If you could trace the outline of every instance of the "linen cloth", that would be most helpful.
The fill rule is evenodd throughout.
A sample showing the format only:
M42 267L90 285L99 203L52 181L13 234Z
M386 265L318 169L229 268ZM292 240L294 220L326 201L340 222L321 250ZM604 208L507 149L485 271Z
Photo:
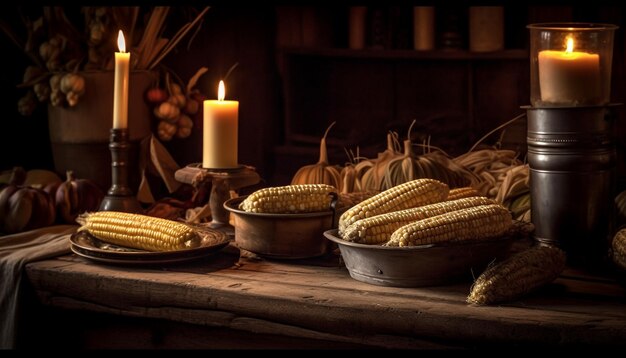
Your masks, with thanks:
M15 348L17 322L20 302L20 289L25 265L31 262L71 253L69 237L78 229L78 225L58 225L0 237L0 349L11 349Z

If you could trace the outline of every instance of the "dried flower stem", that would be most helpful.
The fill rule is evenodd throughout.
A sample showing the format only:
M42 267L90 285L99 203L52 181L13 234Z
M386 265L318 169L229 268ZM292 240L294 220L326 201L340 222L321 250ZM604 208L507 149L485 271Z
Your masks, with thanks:
M162 50L160 54L155 60L146 62L149 64L146 68L151 69L155 67L180 41L200 20L209 9L211 7L205 7L191 23L186 24L175 34L171 40L167 42L167 46Z
M169 7L158 6L154 8L148 21L145 31L136 51L140 54L139 62L135 65L135 69L145 69L150 62L149 53L150 49L154 48L157 38L169 11Z

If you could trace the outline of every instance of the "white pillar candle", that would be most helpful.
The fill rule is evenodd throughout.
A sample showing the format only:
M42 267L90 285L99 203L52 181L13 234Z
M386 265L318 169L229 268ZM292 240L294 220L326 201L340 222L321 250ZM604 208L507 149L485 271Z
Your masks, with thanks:
M115 53L114 93L113 114L113 128L118 129L128 128L128 109L129 85L130 53L126 52L125 42L123 34L121 30L119 30L118 43L119 52Z
M541 100L548 103L569 105L586 104L592 104L597 102L602 98L601 89L600 62L599 55L590 53L573 51L574 45L574 40L570 37L567 41L567 47L565 51L544 50L538 53L538 65Z
M205 100L203 104L204 109L203 118L203 168L236 168L238 165L238 113L239 101L225 101L225 89L223 81L219 81L218 100Z

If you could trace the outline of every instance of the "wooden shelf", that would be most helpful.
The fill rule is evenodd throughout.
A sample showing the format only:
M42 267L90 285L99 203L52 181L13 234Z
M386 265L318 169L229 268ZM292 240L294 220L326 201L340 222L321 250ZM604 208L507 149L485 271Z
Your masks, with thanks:
M528 51L524 49L510 49L494 52L486 52L482 53L463 50L444 50L422 51L408 50L386 49L369 49L357 50L341 48L294 47L285 47L279 50L283 55L294 56L312 56L338 59L342 58L351 59L377 59L400 60L459 60L463 61L470 60L501 60L528 59Z

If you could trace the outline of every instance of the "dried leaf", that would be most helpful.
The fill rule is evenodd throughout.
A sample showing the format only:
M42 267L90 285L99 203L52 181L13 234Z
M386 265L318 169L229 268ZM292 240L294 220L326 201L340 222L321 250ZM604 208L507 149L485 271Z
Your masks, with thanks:
M152 69L171 51L186 34L189 30L195 26L209 9L211 7L205 7L192 22L184 25L176 34L168 44L168 45L161 53L158 58L151 62L148 69Z
M180 187L181 183L175 179L175 172L180 168L163 145L153 136L151 136L150 147L150 157L151 163L157 171L164 182L169 192L171 193L175 191Z
M201 67L191 78L188 83L186 89L186 93L190 93L192 89L196 86L197 82L202 75L208 71L208 67Z
M141 181L139 187L137 191L137 198L140 202L149 203L154 203L155 199L152 193L146 174L149 169L149 159L150 157L149 152L150 144L152 136L143 139L140 144L139 166L141 174Z
M152 11L142 38L137 49L137 51L142 55L137 64L136 69L146 69L148 64L151 63L152 58L149 58L150 49L152 49L160 33L167 15L169 11L169 7L157 6Z

